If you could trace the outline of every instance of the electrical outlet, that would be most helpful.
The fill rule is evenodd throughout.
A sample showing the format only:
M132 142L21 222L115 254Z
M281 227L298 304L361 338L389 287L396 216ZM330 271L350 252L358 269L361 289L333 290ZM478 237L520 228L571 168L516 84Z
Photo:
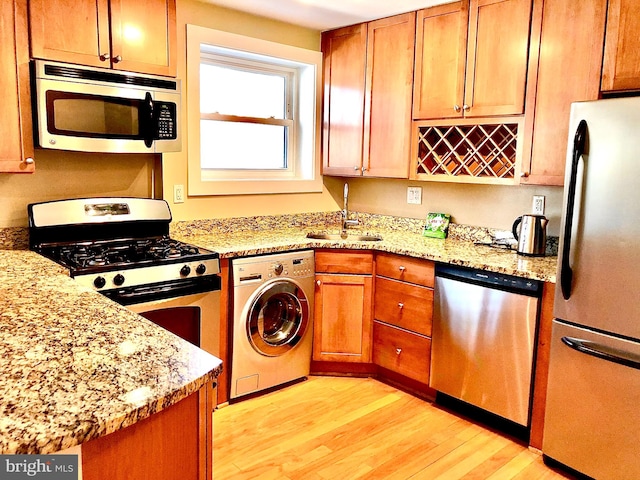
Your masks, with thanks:
M179 184L175 184L177 185L174 185L174 204L180 203L184 203L184 185Z
M545 205L545 196L539 195L534 195L533 197L532 208L532 213L535 214L540 215L544 215Z
M407 203L410 204L421 204L422 202L422 187L408 187L407 190Z

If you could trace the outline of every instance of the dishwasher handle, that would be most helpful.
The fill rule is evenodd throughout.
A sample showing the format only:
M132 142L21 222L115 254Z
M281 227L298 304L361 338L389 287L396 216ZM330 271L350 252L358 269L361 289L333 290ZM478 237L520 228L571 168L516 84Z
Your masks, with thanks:
M577 351L608 361L635 369L640 370L640 356L632 353L611 348L594 342L571 337L564 336L561 339L564 344Z

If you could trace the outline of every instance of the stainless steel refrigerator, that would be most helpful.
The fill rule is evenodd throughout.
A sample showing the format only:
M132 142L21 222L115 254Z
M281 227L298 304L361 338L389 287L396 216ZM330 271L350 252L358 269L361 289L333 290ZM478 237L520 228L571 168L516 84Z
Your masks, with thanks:
M640 96L575 103L571 109L563 214L555 298L543 447L545 456L598 480L640 480Z

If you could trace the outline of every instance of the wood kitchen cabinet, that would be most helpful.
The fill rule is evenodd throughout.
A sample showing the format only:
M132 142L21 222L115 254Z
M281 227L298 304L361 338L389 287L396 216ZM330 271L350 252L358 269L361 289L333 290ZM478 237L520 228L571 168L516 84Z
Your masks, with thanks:
M0 172L30 173L34 171L35 165L33 158L34 151L32 129L30 94L28 40L27 19L27 0L13 0L0 2L0 59L2 59L2 68L0 72L0 89L3 93L2 109L0 107L0 130L2 134L2 141L0 145Z
M315 251L316 283L314 315L313 350L313 360L325 362L371 363L372 282L373 256L372 252L331 251Z
M415 381L425 387L429 382L433 306L434 262L378 252L376 258L375 298L374 302L373 363L383 368L380 373L384 378L390 371Z
M29 0L31 46L31 57L84 65L176 77L176 61L177 45L175 0Z
M630 90L640 90L640 34L640 3L636 0L609 0L608 9L602 78L602 92Z
M409 178L410 135L415 36L415 11L363 24L347 27L323 33L322 48L324 60L323 173L328 175Z
M524 153L521 184L563 185L567 149L570 108L572 102L599 99L600 75L603 56L602 49L604 40L607 0L585 0L578 2L571 0L535 0L533 13L530 69L525 120Z
M414 84L413 118L418 119L455 118L523 114L524 104L532 0L464 0L421 10L417 13L416 51L416 68Z

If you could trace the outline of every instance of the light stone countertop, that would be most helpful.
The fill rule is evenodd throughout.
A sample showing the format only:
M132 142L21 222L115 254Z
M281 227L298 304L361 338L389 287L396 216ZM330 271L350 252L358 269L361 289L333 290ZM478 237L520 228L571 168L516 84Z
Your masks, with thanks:
M220 360L109 300L98 293L78 286L65 269L33 252L25 250L0 250L0 430L0 453L53 453L124 428L178 402L218 376L222 368Z
M297 250L308 248L319 249L363 249L393 253L440 262L476 268L554 283L556 279L557 256L552 255L541 257L530 257L519 255L512 251L480 245L489 241L492 230L458 225L452 225L448 239L427 238L422 235L422 221L375 215L360 214L361 225L347 229L349 233L378 235L382 237L382 241L324 240L306 239L306 233L340 233L339 217L334 214L304 214L273 217L260 217L182 222L172 225L171 237L220 253L221 258L230 258Z

